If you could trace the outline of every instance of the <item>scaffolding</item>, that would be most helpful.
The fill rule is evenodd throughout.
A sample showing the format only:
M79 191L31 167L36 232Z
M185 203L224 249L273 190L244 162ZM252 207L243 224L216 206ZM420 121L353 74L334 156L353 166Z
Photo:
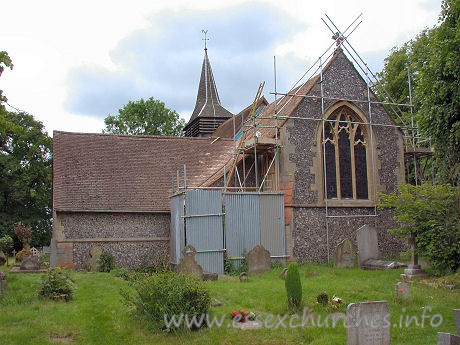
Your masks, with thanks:
M183 187L179 186L180 176L177 170L177 192L188 189L220 189L225 192L248 193L281 192L280 179L280 155L282 148L279 135L280 122L290 119L321 122L322 134L322 164L327 255L328 262L330 262L329 233L330 220L334 218L369 217L373 218L376 227L378 218L376 181L377 177L376 160L374 148L374 127L399 128L403 134L404 158L406 162L412 160L414 165L416 185L423 177L424 169L419 165L421 157L430 157L433 153L431 146L431 140L420 135L417 125L414 120L410 73L408 69L409 103L398 103L393 100L376 76L350 43L348 39L360 24L361 14L342 32L326 13L322 21L331 32L334 41L325 51L306 71L287 93L280 93L277 89L277 77L276 56L273 61L274 79L274 92L269 92L274 96L273 115L265 116L259 115L258 108L265 82L259 85L249 116L245 119L242 112L240 130L233 115L233 155L224 167L206 180L204 184L223 173L223 186L187 186L186 177L186 168L184 164L184 180ZM369 147L372 170L372 212L368 214L357 214L335 215L331 214L327 192L325 123L341 122L339 118L335 119L326 118L325 101L345 101L367 105L368 121L348 121L352 124L367 126L370 139ZM336 49L343 49L352 60L366 83L366 99L336 98L325 96L323 86L323 61L328 61L334 54ZM321 107L321 117L285 116L279 114L295 97L320 99ZM384 105L403 125L374 122L373 113L375 105ZM298 94L302 87L314 78L318 78L320 95ZM265 128L274 129L274 137L263 137L260 131ZM410 109L411 123L407 124L401 108ZM253 171L255 180L254 186L247 186L247 179ZM266 162L266 169L262 169L261 179L259 182L259 168ZM273 120L273 125L260 124L264 120ZM253 158L248 170L246 161L249 156ZM373 94L377 94L384 99L373 99ZM268 178L273 168L273 178L270 182ZM174 175L172 175L172 186L174 191ZM259 156L266 160L260 161ZM238 168L241 164L241 174Z

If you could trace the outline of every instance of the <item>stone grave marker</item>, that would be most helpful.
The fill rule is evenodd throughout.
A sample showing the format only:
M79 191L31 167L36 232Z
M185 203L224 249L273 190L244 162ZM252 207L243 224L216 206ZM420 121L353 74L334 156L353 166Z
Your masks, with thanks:
M100 246L92 246L90 250L90 258L87 262L86 266L88 267L90 271L97 271L98 269L98 262L103 250L102 249Z
M248 274L246 272L242 272L241 274L240 272L239 278L240 282L246 282L248 279Z
M410 295L409 294L409 286L407 283L403 282L399 282L395 284L395 297L401 299L408 299Z
M440 345L460 345L460 336L448 333L440 332L438 332L437 335L438 335L437 340L438 340L437 344Z
M344 323L347 330L347 345L390 345L390 316L387 301L376 301L372 302L351 303L347 306L347 315Z
M180 259L180 263L174 268L177 273L182 273L195 275L202 279L203 277L203 270L201 266L196 262L195 256L197 252L195 248L191 245L188 245L182 250L183 258Z
M20 271L36 271L40 269L40 266L38 260L39 259L37 256L29 255L23 258L20 268Z
M357 238L358 252L358 263L360 267L363 267L365 262L370 259L378 259L379 254L378 247L377 231L376 231L375 227L365 224L358 229L356 234Z
M50 267L53 268L57 266L57 254L63 254L65 250L63 249L65 248L57 248L57 243L55 239L51 239L51 242L49 247L43 247L43 253L45 254L49 254L50 256Z
M334 267L347 268L353 268L354 266L356 255L353 244L350 239L345 239L340 242L336 248L335 252L334 263Z
M7 292L7 275L3 272L5 271L0 271L0 296L3 295L5 295Z
M256 245L247 253L248 273L260 273L271 270L271 265L270 252L261 245Z

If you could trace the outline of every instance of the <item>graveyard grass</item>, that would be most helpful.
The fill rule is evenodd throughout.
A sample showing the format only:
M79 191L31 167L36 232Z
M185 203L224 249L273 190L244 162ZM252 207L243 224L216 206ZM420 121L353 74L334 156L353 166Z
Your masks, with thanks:
M211 308L211 314L221 317L223 313L227 314L223 327L171 334L153 331L139 321L131 317L126 306L122 303L119 292L121 288L127 287L127 282L111 273L72 273L77 285L74 300L68 303L43 300L36 298L41 275L33 274L8 274L8 295L0 298L0 344L57 344L61 343L84 344L265 344L346 344L346 331L341 320L336 328L313 327L309 324L304 328L240 330L227 327L231 312L241 309L259 314L288 314L284 281L278 278L282 267L259 275L250 275L248 282L222 280L207 282L211 295L222 302L224 306ZM401 269L388 271L365 271L357 269L336 269L326 265L300 265L300 272L303 290L303 304L313 312L316 320L319 314L323 319L330 312L346 312L346 304L354 302L388 300L391 317L391 322L399 324L399 315L407 315L421 317L423 306L430 306L434 309L429 314L441 314L445 320L439 328L432 328L428 320L423 328L412 325L408 328L391 328L391 344L435 344L437 331L456 333L452 309L458 308L460 277L459 273L446 278L457 285L454 290L418 283L410 283L411 300L398 302L394 298L394 284L399 281ZM335 294L344 299L344 305L337 310L326 309L316 304L316 296L323 291L330 296ZM406 308L406 312L402 314L402 308Z

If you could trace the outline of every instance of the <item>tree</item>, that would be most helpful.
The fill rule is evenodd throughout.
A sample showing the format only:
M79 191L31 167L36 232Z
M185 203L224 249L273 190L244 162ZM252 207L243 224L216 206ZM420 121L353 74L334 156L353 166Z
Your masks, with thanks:
M135 102L131 101L118 111L118 115L114 116L110 115L104 119L106 127L103 133L119 134L142 135L156 135L181 136L185 123L183 119L179 119L179 115L176 112L165 107L164 103L151 97L145 101L141 98L140 100Z
M415 264L418 252L427 255L436 273L455 272L460 264L460 228L458 224L460 213L460 187L453 187L449 184L441 185L433 185L425 183L419 186L407 185L399 185L397 194L379 194L383 203L379 208L393 208L396 214L394 218L401 226L389 230L402 238L410 237L414 250Z
M437 161L443 174L442 179L453 184L458 184L460 175L460 53L460 2L453 0L444 0L440 19L441 23L439 27L430 31L427 47L427 57L426 62L420 69L416 91L416 98L420 105L417 117L423 131L430 135L435 146Z
M439 178L441 182L447 182L457 185L460 177L460 94L459 90L460 54L460 2L452 0L444 0L440 20L440 25L429 30L424 30L412 40L406 43L400 48L394 47L385 61L384 69L379 74L384 89L397 103L408 103L409 90L408 85L408 68L410 69L415 119L419 126L422 135L431 137L431 142L435 149L436 165L440 173ZM410 109L404 108L402 118L406 124L410 126ZM394 119L401 125L399 119Z
M6 68L14 69L13 68L13 66L12 61L7 52L5 51L0 51L0 76L1 76L6 66ZM7 101L6 97L2 95L3 91L1 89L0 91L0 109L3 109L3 107L2 103Z
M47 134L41 122L34 120L33 116L23 113L8 112L0 108L0 234L8 234L16 239L16 247L19 248L17 238L13 233L13 228L18 222L32 228L32 244L37 245L48 244L51 237L51 213L52 207L51 196L52 174L52 139Z

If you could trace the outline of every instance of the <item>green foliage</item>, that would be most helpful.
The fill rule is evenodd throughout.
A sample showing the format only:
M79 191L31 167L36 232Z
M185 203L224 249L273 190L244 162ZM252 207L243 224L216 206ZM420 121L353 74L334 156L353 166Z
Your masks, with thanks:
M13 248L13 244L14 244L13 240L10 236L6 235L2 235L4 236L0 237L0 251L3 251L5 254L6 256Z
M13 226L19 222L26 226L30 226L32 231L32 238L31 243L36 246L47 245L51 237L51 211L52 159L51 155L52 149L52 139L47 134L41 122L35 121L31 114L7 112L0 109L0 233L8 234L16 240L15 247L20 248L19 242L13 232Z
M318 303L323 306L327 306L329 302L329 297L327 293L323 292L319 294L318 293L317 299L316 297Z
M73 293L75 290L74 283L70 276L69 272L65 269L61 268L49 268L47 273L42 279L38 294L39 297L46 298L54 300L63 300L68 301L73 298Z
M179 118L177 112L166 108L164 103L151 97L145 101L142 98L138 101L131 101L118 111L118 115L114 116L110 115L106 117L104 121L106 126L104 133L119 134L142 135L156 135L179 136L183 135L182 131L185 124L184 120Z
M460 228L458 222L460 211L460 188L447 185L433 185L426 183L418 186L402 185L398 187L399 194L379 194L383 203L379 208L393 208L396 213L395 219L401 227L389 230L401 237L407 237L413 233L416 237L416 243L420 253L428 257L436 273L444 273L455 270L459 267L460 247Z
M98 263L99 271L102 272L110 272L115 266L114 259L113 255L109 252L104 251L99 258Z
M390 54L385 60L384 70L378 74L382 82L383 87L396 103L409 103L408 71L410 67L415 120L419 125L423 136L430 137L435 150L436 164L439 173L437 177L441 182L447 182L457 186L460 175L460 123L459 119L460 105L460 2L453 0L443 0L439 26L423 31L412 40L399 47L393 48ZM395 117L397 124L411 125L410 116L410 110L407 106L402 112L402 121Z
M248 272L247 256L245 251L243 254L243 259L239 260L232 260L227 257L225 253L224 256L224 270L225 274L229 275L238 276L243 272Z
M136 315L148 322L152 327L161 330L166 330L165 319L165 314L170 318L174 315L179 318L181 314L188 315L189 320L195 315L199 318L208 312L211 302L211 297L204 283L190 275L169 273L148 276L143 279L136 280L132 283L134 288L134 293L129 290L122 290L121 294L126 305L134 307ZM168 331L177 330L173 324Z
M5 51L0 51L0 76L1 76L5 68L13 69L13 66L11 58L9 57L7 52ZM2 103L7 101L7 97L3 96L3 92L4 91L0 90L0 110L3 110L4 108L2 104Z
M426 61L420 70L416 92L416 97L421 106L417 117L424 132L431 136L436 149L436 158L443 174L443 180L452 184L458 184L460 176L460 58L460 2L453 0L444 0L442 7L442 12L440 18L441 23L438 28L431 30L429 36Z
M294 262L289 264L288 269L286 276L285 282L285 286L287 294L288 306L295 309L300 309L302 302L302 287L300 278L299 269L298 263Z

